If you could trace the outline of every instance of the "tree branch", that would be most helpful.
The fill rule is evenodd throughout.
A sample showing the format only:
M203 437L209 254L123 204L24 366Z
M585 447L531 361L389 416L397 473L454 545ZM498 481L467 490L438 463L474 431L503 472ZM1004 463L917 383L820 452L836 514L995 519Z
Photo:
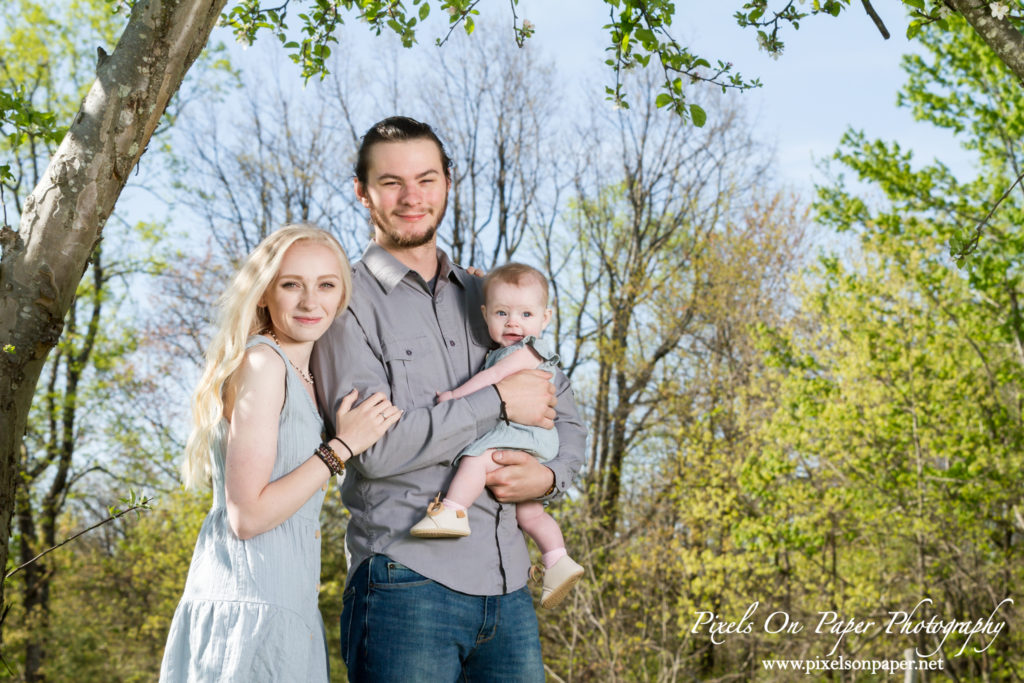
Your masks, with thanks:
M117 519L131 512L141 510L146 510L150 509L150 503L153 498L147 497L123 510L121 510L114 514L71 536L60 543L49 548L43 551L31 559L8 572L5 576L4 580L8 579L24 568L32 564L51 552L63 546L88 532Z
M890 34L883 21L871 4L870 0L862 0L862 3L866 12L873 21L884 39L888 40L890 38Z

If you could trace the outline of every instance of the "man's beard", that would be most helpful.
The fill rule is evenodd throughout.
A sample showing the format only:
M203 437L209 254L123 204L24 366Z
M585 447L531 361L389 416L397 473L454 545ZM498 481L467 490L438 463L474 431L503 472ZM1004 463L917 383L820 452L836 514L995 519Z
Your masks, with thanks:
M384 233L395 245L404 248L414 248L427 244L433 240L446 212L448 200L446 195L444 201L435 223L422 234L412 236L401 234L394 230L389 222L385 221L379 211L372 204L369 208L370 219L372 226Z

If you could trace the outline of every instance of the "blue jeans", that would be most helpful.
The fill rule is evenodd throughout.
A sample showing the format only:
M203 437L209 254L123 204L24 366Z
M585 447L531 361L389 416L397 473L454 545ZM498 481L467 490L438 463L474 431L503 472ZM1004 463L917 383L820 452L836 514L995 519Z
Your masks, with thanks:
M453 591L382 555L375 555L355 569L345 590L341 620L342 657L348 669L349 681L358 683L463 682L543 683L544 677L536 613L527 587L501 596L473 596Z

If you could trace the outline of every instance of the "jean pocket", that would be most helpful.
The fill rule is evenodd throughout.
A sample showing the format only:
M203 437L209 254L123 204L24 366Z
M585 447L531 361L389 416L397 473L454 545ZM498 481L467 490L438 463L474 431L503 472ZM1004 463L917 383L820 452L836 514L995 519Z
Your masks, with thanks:
M374 588L392 588L396 589L417 587L431 584L434 582L400 563L389 559L385 564L386 576L380 577L381 581L374 581Z
M350 585L343 593L343 608L339 619L340 625L340 636L341 656L343 661L347 667L352 667L353 663L351 658L353 639L354 637L358 638L358 634L352 633L352 628L354 617L354 603L356 595L356 590L354 586Z

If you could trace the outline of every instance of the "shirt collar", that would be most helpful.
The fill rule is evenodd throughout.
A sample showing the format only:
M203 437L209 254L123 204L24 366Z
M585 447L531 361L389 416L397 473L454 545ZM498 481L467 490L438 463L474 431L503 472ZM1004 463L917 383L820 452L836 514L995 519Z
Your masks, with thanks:
M408 275L413 273L412 269L405 265L375 242L370 241L363 253L361 259L370 273L378 282L387 295ZM442 250L438 248L437 253L439 261L438 277L455 282L464 288L468 274L462 269L452 264L447 254ZM417 281L422 279L417 277Z

